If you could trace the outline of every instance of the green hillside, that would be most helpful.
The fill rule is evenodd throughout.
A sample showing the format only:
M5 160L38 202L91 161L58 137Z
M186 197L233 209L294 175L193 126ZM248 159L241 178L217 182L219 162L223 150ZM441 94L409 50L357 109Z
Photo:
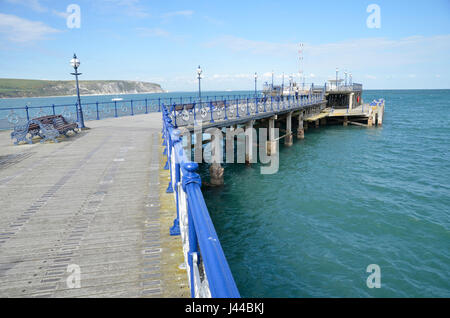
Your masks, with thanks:
M0 79L0 98L29 97L62 96L70 96L76 94L75 81L59 81L37 80L13 79ZM164 92L159 84L145 82L131 81L80 81L80 92L87 95L118 94L149 93L153 93Z

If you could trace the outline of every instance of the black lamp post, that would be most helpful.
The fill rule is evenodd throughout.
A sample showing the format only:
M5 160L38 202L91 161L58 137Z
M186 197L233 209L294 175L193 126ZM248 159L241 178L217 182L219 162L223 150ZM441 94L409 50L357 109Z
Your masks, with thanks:
M197 72L198 76L197 79L198 77L199 93L199 100L201 103L201 78L202 70L200 66L198 66Z
M85 128L84 120L81 102L79 88L78 76L82 74L78 72L78 68L80 65L80 61L77 57L75 53L73 57L70 62L72 67L74 68L75 72L70 74L75 76L76 80L77 98L78 98L77 109L78 124L79 128Z

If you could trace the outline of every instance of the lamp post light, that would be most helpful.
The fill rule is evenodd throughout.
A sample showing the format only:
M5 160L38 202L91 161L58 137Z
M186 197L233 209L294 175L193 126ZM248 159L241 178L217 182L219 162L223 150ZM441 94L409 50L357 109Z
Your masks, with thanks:
M348 75L347 71L344 72L345 78L345 86L347 86L347 73Z
M199 100L201 103L201 78L202 70L200 66L200 64L197 69L198 78L199 96Z
M77 109L78 125L80 129L85 128L84 120L81 102L80 96L79 85L78 76L83 74L82 73L78 73L78 68L80 65L80 61L77 57L75 53L74 55L70 62L71 66L74 68L75 72L70 74L75 76L76 81L77 99L78 97Z
M257 95L257 80L258 76L256 71L254 74L255 86L255 98Z

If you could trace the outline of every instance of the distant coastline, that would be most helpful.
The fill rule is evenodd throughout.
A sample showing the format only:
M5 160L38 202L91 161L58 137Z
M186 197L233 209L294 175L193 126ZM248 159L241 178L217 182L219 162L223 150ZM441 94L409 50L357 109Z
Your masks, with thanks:
M76 96L75 81L58 81L36 80L10 79L0 79L0 99L25 98L43 98ZM106 80L100 80L98 81L80 81L80 93L85 96L119 95L134 94L166 93L159 84L153 83L136 81Z
M169 93L169 91L162 90L164 91L160 92L149 92L129 93L118 93L98 94L81 94L83 95L80 97L86 96L84 97L91 96L120 96L124 95L141 94L152 94L165 93ZM77 95L59 95L57 96L40 96L12 97L0 97L0 100L11 100L27 98L49 98L70 97L77 97Z

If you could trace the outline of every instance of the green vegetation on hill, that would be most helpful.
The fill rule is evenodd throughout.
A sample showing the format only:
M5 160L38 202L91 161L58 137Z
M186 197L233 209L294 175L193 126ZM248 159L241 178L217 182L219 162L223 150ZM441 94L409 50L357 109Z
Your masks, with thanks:
M75 81L59 81L37 80L13 79L0 79L0 98L27 97L63 96L76 95ZM80 90L81 94L89 95L116 94L124 94L155 93L164 92L159 84L145 82L131 81L80 81Z

